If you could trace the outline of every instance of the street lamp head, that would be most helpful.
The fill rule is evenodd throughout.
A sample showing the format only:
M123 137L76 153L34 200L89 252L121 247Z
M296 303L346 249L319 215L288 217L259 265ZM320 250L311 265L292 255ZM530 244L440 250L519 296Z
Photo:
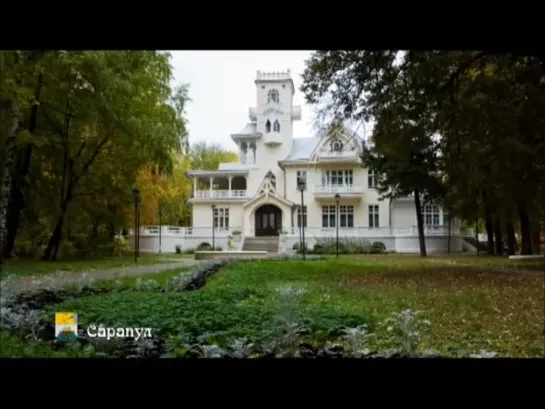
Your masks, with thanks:
M302 191L306 190L305 189L306 184L305 184L304 180L299 180L298 183L298 190Z
M340 193L339 195L338 193L334 196L337 202L338 203L340 199Z
M135 202L136 203L138 204L139 203L141 199L141 195L139 190L136 188L132 191Z

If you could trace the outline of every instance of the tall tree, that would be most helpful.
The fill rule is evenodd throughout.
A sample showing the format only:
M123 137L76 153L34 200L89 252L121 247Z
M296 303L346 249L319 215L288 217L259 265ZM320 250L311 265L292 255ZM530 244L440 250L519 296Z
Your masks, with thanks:
M422 213L422 200L436 198L440 195L441 180L437 171L437 143L433 137L433 114L420 87L419 76L424 64L411 54L404 54L393 51L384 52L356 51L335 51L331 52L318 52L307 62L302 89L308 101L317 103L325 98L331 101L325 108L334 110L336 116L346 120L368 120L373 116L376 122L372 137L372 146L365 147L362 159L364 165L375 171L382 198L394 198L413 194L415 200L421 256L426 257L426 251Z
M0 122L1 139L0 144L2 148L0 172L1 177L0 184L0 267L4 261L4 254L3 250L6 244L8 233L6 224L12 183L17 159L17 146L26 135L21 134L23 121L23 112L37 104L29 79L33 77L36 62L44 52L40 51L1 51L0 57L0 108L5 115L1 115Z

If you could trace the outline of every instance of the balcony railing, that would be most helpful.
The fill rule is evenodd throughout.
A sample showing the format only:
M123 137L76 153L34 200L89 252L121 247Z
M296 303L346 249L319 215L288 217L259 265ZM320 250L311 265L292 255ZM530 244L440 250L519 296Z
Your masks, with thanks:
M195 198L203 199L214 198L245 198L247 194L247 190L197 190L195 193Z
M355 150L351 151L329 151L319 152L319 158L324 159L332 160L337 159L344 159L342 160L351 159L355 160L359 159L359 153Z
M338 193L341 194L362 194L364 190L362 186L352 185L316 185L314 191L315 194L334 194Z

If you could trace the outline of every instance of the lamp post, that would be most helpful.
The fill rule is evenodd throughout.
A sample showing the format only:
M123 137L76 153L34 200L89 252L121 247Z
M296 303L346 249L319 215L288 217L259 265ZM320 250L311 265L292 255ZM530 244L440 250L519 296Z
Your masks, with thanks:
M301 194L301 224L302 245L301 249L302 247L303 260L307 259L306 258L306 254L304 230L304 195L303 195L305 188L305 183L304 181L301 177L298 183L298 189L300 190Z
M303 243L302 238L302 222L300 218L300 215L302 215L302 209L300 209L300 205L295 205L296 207L296 209L299 213L297 217L299 234L299 245L301 250L302 248Z
M214 219L216 206L214 205L211 206L212 212L212 249L214 252L215 248L215 232Z
M340 196L338 193L335 195L336 205L336 258L340 257L339 256L339 206Z
M160 199L158 204L159 222L159 254L161 254L162 240L162 202Z
M134 252L135 262L137 262L139 253L139 206L141 199L140 191L139 190L135 188L132 192L133 193L135 209L135 220L134 241L134 245L135 247Z

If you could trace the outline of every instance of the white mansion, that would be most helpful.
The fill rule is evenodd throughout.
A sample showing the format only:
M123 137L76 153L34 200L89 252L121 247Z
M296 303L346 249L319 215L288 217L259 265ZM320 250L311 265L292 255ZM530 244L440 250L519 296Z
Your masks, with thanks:
M375 189L375 179L373 173L362 167L360 156L363 141L351 130L338 126L306 138L293 138L293 122L301 119L301 107L293 105L294 85L289 71L278 73L256 72L256 106L249 108L249 122L238 132L231 135L239 150L239 163L221 163L218 170L196 170L186 173L193 180L193 195L189 202L192 207L192 227L162 226L162 251L174 253L176 245L184 249L195 248L204 242L227 251L229 234L240 233L239 249L259 249L258 243L263 243L269 251L277 250L279 233L286 237L283 248L290 249L301 240L301 225L304 225L305 242L310 249L319 237L336 236L338 230L339 238L356 237L384 243L386 249L409 253L419 251L415 206L413 197L381 201ZM447 250L446 218L441 208L435 205L423 205L427 247L430 252ZM142 250L157 251L158 226L148 226L141 229L140 246ZM458 222L452 222L450 243L452 251L462 251ZM304 181L304 189L299 190L298 181ZM273 241L260 240L261 236L268 236Z

